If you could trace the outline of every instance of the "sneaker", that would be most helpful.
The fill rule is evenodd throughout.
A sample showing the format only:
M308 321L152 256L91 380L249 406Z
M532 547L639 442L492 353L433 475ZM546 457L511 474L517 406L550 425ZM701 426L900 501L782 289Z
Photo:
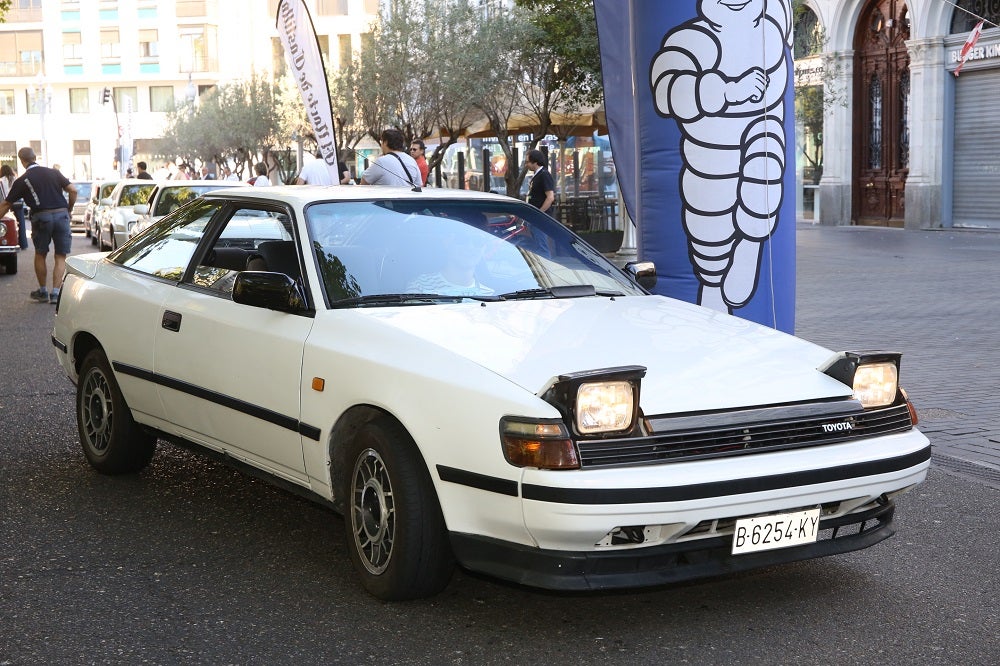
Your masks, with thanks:
M49 296L46 289L40 287L40 289L33 291L29 294L30 298L38 302L47 303L49 300Z
M60 292L56 291L51 293L50 291L48 301L52 304L57 304L59 298Z

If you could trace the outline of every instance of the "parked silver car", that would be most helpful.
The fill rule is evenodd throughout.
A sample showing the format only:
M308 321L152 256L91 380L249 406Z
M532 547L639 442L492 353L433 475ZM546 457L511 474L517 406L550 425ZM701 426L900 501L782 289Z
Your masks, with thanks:
M100 229L99 245L103 248L115 249L125 243L133 232L135 224L138 218L133 209L136 205L146 203L150 194L156 185L155 181L138 179L126 179L118 182L114 189L108 197L101 200L101 204L105 207L98 222Z

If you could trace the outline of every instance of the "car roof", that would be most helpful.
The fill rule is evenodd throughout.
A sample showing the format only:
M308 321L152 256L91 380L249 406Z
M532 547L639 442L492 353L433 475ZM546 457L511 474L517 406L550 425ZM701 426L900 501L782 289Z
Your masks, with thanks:
M288 185L265 187L256 187L247 185L239 191L239 197L266 200L278 200L298 206L303 206L313 202L337 200L342 201L364 201L388 199L421 200L430 200L453 199L512 202L518 200L502 195L474 191L440 188L427 188L417 191L407 187L363 186L355 185ZM233 195L228 193L205 193L206 198L226 198Z
M163 189L177 187L189 187L194 186L201 187L205 186L210 187L233 187L248 186L247 184L237 181L231 181L211 179L204 180L200 179L193 179L191 180L166 180L154 181L158 188Z

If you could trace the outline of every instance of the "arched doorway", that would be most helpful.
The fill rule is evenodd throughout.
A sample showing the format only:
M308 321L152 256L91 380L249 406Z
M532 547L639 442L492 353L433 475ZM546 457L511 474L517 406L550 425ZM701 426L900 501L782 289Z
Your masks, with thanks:
M905 44L910 32L909 12L904 0L869 0L861 14L855 35L853 142L853 220L855 224L902 227L905 214L904 193L909 161L909 58Z

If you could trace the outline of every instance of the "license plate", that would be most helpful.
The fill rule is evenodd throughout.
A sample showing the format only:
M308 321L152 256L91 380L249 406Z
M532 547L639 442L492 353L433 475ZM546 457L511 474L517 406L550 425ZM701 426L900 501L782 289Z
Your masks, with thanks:
M811 510L742 519L736 522L733 542L732 555L794 546L815 542L818 535L820 508Z

